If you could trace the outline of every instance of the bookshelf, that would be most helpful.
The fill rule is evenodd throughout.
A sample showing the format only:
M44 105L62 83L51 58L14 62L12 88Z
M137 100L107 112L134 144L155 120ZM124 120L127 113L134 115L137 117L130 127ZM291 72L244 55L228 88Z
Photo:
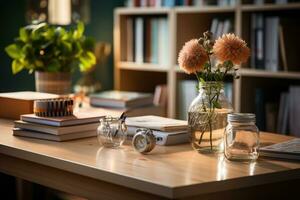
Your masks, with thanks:
M300 17L300 2L284 4L275 4L268 1L263 5L253 5L253 1L241 0L236 0L236 5L223 7L217 6L203 6L199 7L191 6L177 6L170 8L142 8L138 7L130 8L116 8L114 14L114 58L115 66L114 75L115 81L114 88L121 90L133 90L138 91L153 92L156 84L166 84L168 87L168 117L178 117L178 82L187 79L193 79L193 77L184 75L182 71L178 68L177 59L178 53L185 42L192 38L198 38L202 32L209 30L213 19L230 19L233 27L231 31L245 39L251 48L250 23L251 13L264 13L268 16L279 16ZM126 19L137 16L148 17L161 17L166 18L168 22L169 56L165 65L157 64L128 62L122 58L126 47L124 40L124 33L126 29ZM236 112L254 112L255 108L254 92L256 87L261 87L279 93L294 84L300 85L300 67L298 71L269 71L252 67L250 61L247 64L243 65L239 71L240 79L233 80L230 78L226 80L233 83L233 106Z

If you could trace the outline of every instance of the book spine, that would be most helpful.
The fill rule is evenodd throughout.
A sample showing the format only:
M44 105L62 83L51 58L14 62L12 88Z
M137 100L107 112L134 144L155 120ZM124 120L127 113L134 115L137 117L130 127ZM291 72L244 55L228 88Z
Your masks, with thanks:
M139 63L143 63L144 59L143 61L144 43L144 35L143 33L144 21L142 17L137 17L135 20L136 24L135 22L135 62Z

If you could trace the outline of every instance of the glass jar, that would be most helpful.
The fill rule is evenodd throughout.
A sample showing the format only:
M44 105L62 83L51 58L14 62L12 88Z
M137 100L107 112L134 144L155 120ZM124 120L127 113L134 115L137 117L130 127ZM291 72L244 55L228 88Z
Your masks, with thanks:
M226 128L225 135L225 154L226 158L230 160L253 161L257 159L259 155L259 131L255 123L256 119L254 114L246 113L234 113L228 115L228 124Z
M191 139L192 147L200 153L223 153L224 149L223 140L224 131L227 124L227 115L233 111L232 107L230 103L227 99L224 94L224 84L221 82L208 82L204 83L199 83L199 94L192 102L189 108L188 113L188 122L191 133Z
M100 119L100 124L98 127L97 132L97 136L99 143L105 147L117 148L123 144L126 138L127 134L127 127L124 120L123 119L107 116L105 117Z

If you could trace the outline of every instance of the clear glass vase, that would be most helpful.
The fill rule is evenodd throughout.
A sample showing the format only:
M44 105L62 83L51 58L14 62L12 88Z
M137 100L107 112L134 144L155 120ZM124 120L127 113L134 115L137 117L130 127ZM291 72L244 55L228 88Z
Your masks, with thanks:
M204 83L199 83L199 92L198 96L194 99L189 108L188 113L188 122L191 133L191 139L192 147L200 153L220 153L224 152L224 131L227 124L227 115L233 111L232 106L225 96L224 93L224 84L221 82L208 82Z

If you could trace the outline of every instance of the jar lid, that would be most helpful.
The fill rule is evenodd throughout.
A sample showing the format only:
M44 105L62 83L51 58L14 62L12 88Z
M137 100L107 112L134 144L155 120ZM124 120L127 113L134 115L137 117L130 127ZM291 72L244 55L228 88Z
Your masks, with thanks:
M255 114L251 113L230 113L232 114L228 114L227 121L230 122L254 122L256 121L256 117Z

